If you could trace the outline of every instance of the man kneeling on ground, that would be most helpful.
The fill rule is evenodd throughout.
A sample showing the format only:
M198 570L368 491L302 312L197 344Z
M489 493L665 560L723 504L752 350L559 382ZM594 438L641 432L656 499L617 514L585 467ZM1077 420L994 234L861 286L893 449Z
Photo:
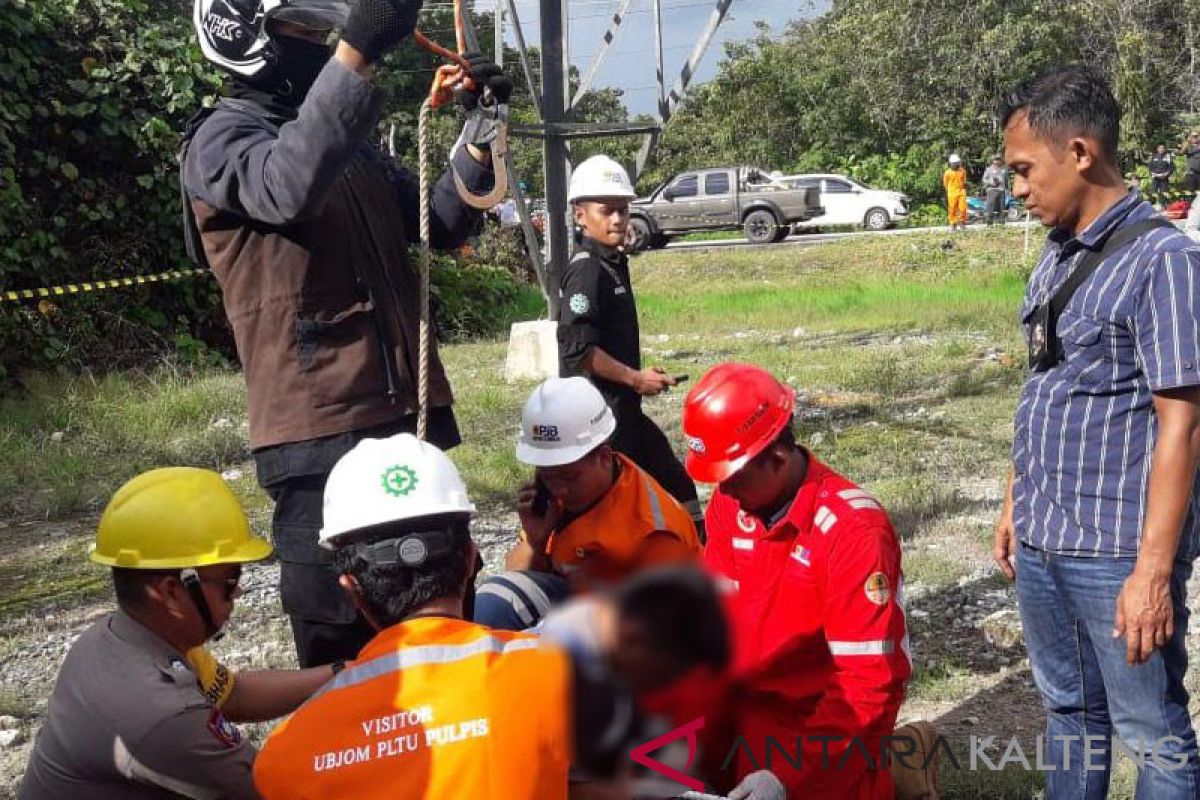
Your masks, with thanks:
M534 626L554 604L575 591L615 583L648 566L699 559L700 543L688 511L647 473L610 445L617 422L602 394L584 377L547 380L533 391L524 408L517 450L517 459L535 468L535 481L521 490L517 503L522 528L517 544L507 557L507 571L480 586L476 620L491 627L519 630Z
M86 630L71 648L61 669L18 796L22 800L134 800L169 797L251 800L258 797L250 778L255 749L230 722L264 721L289 713L334 675L338 666L230 673L203 646L222 630L240 593L242 564L266 559L273 548L253 535L236 497L216 472L190 468L154 469L129 481L115 493L100 521L90 560L111 567L118 610Z
M887 765L877 763L885 737L892 735L911 669L905 619L899 542L883 507L865 491L827 467L796 442L791 427L796 394L760 367L724 363L707 372L684 400L683 427L689 450L685 466L696 481L718 484L706 512L708 537L704 561L726 585L734 646L734 688L726 701L710 711L705 734L727 734L721 742L709 742L708 754L727 761L734 773L711 777L717 786L734 786L757 775L760 788L739 797L781 799L783 786L792 797L846 800L892 800L895 789ZM760 772L772 742L782 743L790 757L770 760L776 783Z

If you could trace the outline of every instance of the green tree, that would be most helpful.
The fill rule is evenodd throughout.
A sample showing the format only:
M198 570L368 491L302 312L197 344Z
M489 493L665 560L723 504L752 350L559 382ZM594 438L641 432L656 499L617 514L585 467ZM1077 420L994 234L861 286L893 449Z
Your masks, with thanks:
M667 127L656 163L645 179L647 184L680 170L715 163L748 163L785 170L840 170L926 199L940 196L939 176L944 158L953 150L961 153L975 176L1001 143L998 113L1004 91L1050 65L1071 62L1090 63L1108 72L1125 111L1122 146L1130 160L1143 160L1155 139L1176 139L1185 121L1180 112L1195 112L1200 93L1196 40L1200 25L1200 3L1192 0L972 0L835 0L829 12L815 19L791 23L777 36L763 25L751 41L728 45L716 79L695 91Z

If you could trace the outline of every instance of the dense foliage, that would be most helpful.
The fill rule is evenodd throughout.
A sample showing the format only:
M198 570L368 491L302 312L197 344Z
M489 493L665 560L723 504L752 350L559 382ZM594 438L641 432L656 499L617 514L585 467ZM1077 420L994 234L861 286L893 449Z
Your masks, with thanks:
M50 2L0 2L0 196L0 286L6 289L38 287L174 269L184 264L179 228L179 197L174 165L177 132L204 96L215 91L216 78L202 67L189 25L165 0L54 0ZM177 346L202 355L202 338L222 346L227 343L214 285L205 279L184 282L167 289L153 287L72 298L57 304L0 306L0 375L20 366L87 362L96 357L144 358L146 354Z
M1175 150L1200 101L1200 41L1200 4L1192 0L937 0L835 0L827 15L760 32L753 41L730 45L716 79L698 88L667 128L655 169L644 178L644 185L682 169L713 163L747 162L790 172L836 170L925 199L938 196L945 156L960 152L976 178L1000 144L998 110L1005 91L1049 65L1074 61L1096 65L1111 76L1124 112L1122 145L1129 168L1142 161L1160 140Z
M0 290L31 288L189 268L182 245L176 156L180 133L191 114L217 97L223 80L202 58L189 18L190 3L165 0L0 0L0 229ZM204 276L166 285L159 284L73 296L57 301L0 304L0 380L28 367L111 368L141 364L167 353L202 362L234 357L215 281ZM435 280L444 285L441 324L448 336L491 332L486 315L469 309L474 303L493 310L520 294L513 276L473 263L462 266L471 275L438 268ZM403 164L416 168L415 119L435 62L431 55L403 46L378 71L393 100L380 136L396 123L395 152ZM458 114L451 109L437 115L434 163L443 158L458 129ZM423 17L423 26L442 42L454 41L449 17L442 11ZM480 34L490 34L490 23L480 20Z
M720 163L748 163L786 171L840 170L872 183L906 191L924 204L938 200L943 159L951 151L962 153L974 178L1000 143L998 105L1006 89L1052 62L1082 61L1108 71L1125 111L1122 143L1127 170L1135 172L1158 141L1175 149L1186 127L1200 122L1200 0L834 0L828 14L767 29L749 41L728 45L716 79L696 88L665 130L656 161L639 182L644 189L676 171ZM29 288L187 267L180 240L176 154L179 133L190 114L219 93L222 78L201 59L185 0L0 0L0 289ZM57 302L0 304L0 379L26 366L119 367L171 351L199 361L231 357L230 343L214 281L205 278L72 297ZM449 336L492 331L497 305L518 301L519 240L512 233L480 246L467 274L437 269L443 328ZM378 135L404 165L416 168L416 115L435 61L414 47L400 47L376 73L393 97ZM576 121L625 121L628 117L619 87L589 91L573 116ZM513 141L515 160L533 196L541 196L540 141ZM518 86L510 111L516 124L535 123L534 103L515 54L509 50L505 64ZM574 159L602 150L631 165L641 140L623 137L574 142ZM433 164L442 162L458 131L458 114L442 110L433 120ZM454 40L449 14L442 5L422 16L422 28L441 42ZM481 14L476 23L485 49L491 50L492 20ZM537 52L530 54L537 83Z

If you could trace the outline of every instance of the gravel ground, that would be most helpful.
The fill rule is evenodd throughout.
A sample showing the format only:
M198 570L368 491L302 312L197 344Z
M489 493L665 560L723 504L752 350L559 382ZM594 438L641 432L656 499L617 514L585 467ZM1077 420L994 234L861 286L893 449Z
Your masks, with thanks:
M7 619L0 628L0 717L11 716L13 720L0 720L0 743L4 742L3 729L7 725L20 732L16 740L0 749L0 798L13 798L61 661L82 631L111 610L113 604L106 598L98 602L53 612L30 613ZM239 600L224 637L213 648L223 662L234 669L296 667L290 630L280 605L278 587L278 566L274 561L249 565L244 573L245 595ZM499 570L516 527L515 514L484 513L479 516L473 526L474 537L483 554L487 575ZM20 535L26 547L40 538L61 539L64 523L27 526ZM269 725L244 726L244 731L255 741L261 740ZM70 526L87 531L95 520Z
M1029 744L1041 730L1042 715L1022 645L1004 647L988 641L982 629L984 618L1016 607L1012 588L1000 581L975 539L971 546L950 540L939 544L970 564L970 572L952 585L936 587L916 583L906 586L913 651L922 671L935 672L944 665L953 665L959 683L948 687L944 697L925 689L904 705L901 720L928 718L953 742L974 733L1004 738L1014 734ZM111 610L107 598L92 603L50 613L41 611L7 619L0 630L0 798L13 797L60 662L82 630ZM222 660L234 669L295 666L289 630L279 604L277 564L250 565L245 574L246 595L240 600L225 637L214 648ZM473 530L490 575L499 569L516 524L515 514L482 513ZM998 501L998 492L990 483L965 481L963 491L989 505L972 519L952 520L956 527L982 524ZM1194 660L1200 653L1200 576L1189 584L1193 617L1187 640ZM41 537L62 539L63 523L25 527L21 536L26 548ZM95 520L77 520L69 524L74 535L82 535ZM262 738L269 726L245 726L246 733L256 741ZM5 727L19 730L15 741L5 745ZM1195 695L1198 671L1193 669L1189 682ZM1193 700L1193 713L1200 709L1200 701Z

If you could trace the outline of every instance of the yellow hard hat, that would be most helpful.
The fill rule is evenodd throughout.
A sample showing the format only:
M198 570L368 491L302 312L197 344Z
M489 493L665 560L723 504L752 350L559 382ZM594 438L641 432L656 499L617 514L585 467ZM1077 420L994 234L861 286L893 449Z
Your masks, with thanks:
M238 499L217 473L197 468L171 467L148 471L128 481L114 495L104 511L90 555L92 561L109 566L140 569L170 569L256 561L266 558L273 550L269 543L251 535L247 519Z

